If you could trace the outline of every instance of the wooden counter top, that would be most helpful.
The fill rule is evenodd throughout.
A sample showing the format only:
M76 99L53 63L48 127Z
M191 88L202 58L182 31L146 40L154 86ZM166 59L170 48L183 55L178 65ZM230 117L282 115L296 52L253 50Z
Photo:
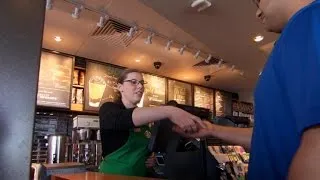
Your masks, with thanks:
M158 180L160 179L152 178L148 178L138 177L128 176L114 175L110 175L94 172L86 172L84 173L67 174L57 175L53 175L51 176L51 180Z
M84 166L82 167L86 166L82 163L71 162L67 162L65 163L61 163L47 164L43 164L43 167L44 165L47 169L51 169L66 168L80 167Z

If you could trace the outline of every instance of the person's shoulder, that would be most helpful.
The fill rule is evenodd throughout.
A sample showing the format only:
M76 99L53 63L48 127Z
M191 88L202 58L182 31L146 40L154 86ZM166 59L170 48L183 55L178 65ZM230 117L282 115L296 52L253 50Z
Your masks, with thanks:
M320 0L317 0L315 1L309 5L307 5L307 6L303 8L293 16L292 20L295 21L303 20L308 19L314 17L314 18L318 17L319 19L320 15Z
M114 102L105 102L105 103L101 105L100 110L101 112L101 110L105 110L117 108L117 109L120 108L121 108L121 104Z

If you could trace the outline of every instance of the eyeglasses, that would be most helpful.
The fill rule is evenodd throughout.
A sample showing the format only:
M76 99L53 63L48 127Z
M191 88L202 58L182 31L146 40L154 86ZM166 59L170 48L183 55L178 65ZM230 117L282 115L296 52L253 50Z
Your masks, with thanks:
M122 82L129 82L133 85L136 85L136 87L139 83L143 86L148 83L143 80L137 81L139 80L133 79L129 79L131 80L125 80Z

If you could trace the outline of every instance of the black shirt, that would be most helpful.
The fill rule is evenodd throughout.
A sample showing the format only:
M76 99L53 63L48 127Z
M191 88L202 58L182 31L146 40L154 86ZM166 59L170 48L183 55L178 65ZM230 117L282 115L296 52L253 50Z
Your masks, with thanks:
M127 109L126 108L121 101L115 103L111 102L107 102L103 104L100 108L99 112L100 126L101 135L102 149L102 156L104 157L122 147L127 141L129 137L129 130L135 128L132 119L132 113L135 108L131 108Z

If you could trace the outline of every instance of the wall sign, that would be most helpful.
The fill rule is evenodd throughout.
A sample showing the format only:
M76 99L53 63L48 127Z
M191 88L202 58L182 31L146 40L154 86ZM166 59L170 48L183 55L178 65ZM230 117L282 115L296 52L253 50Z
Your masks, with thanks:
M191 88L191 84L189 84L173 80L168 80L168 100L174 100L178 102L180 104L188 105L192 105L192 99Z
M47 52L42 52L41 57L39 76L38 90L37 99L37 105L41 106L45 106L61 108L70 108L70 95L71 91L72 71L74 58L66 56L51 53Z
M138 105L140 107L148 107L159 106L165 104L166 84L166 79L164 78L148 74L143 74L144 81L148 82L147 83L145 86L145 89L144 94L141 101Z
M86 68L85 87L85 110L94 111L98 111L101 105L105 102L113 102L119 99L120 95L117 89L117 80L123 70L123 69L118 68L111 66L90 62L87 62Z
M199 107L209 109L213 112L213 104L214 106L213 99L213 90L208 88L198 87L200 86L194 86L194 105L195 107Z
M216 90L215 93L215 98L216 116L218 116L233 115L232 112L232 93L230 93L222 91Z

